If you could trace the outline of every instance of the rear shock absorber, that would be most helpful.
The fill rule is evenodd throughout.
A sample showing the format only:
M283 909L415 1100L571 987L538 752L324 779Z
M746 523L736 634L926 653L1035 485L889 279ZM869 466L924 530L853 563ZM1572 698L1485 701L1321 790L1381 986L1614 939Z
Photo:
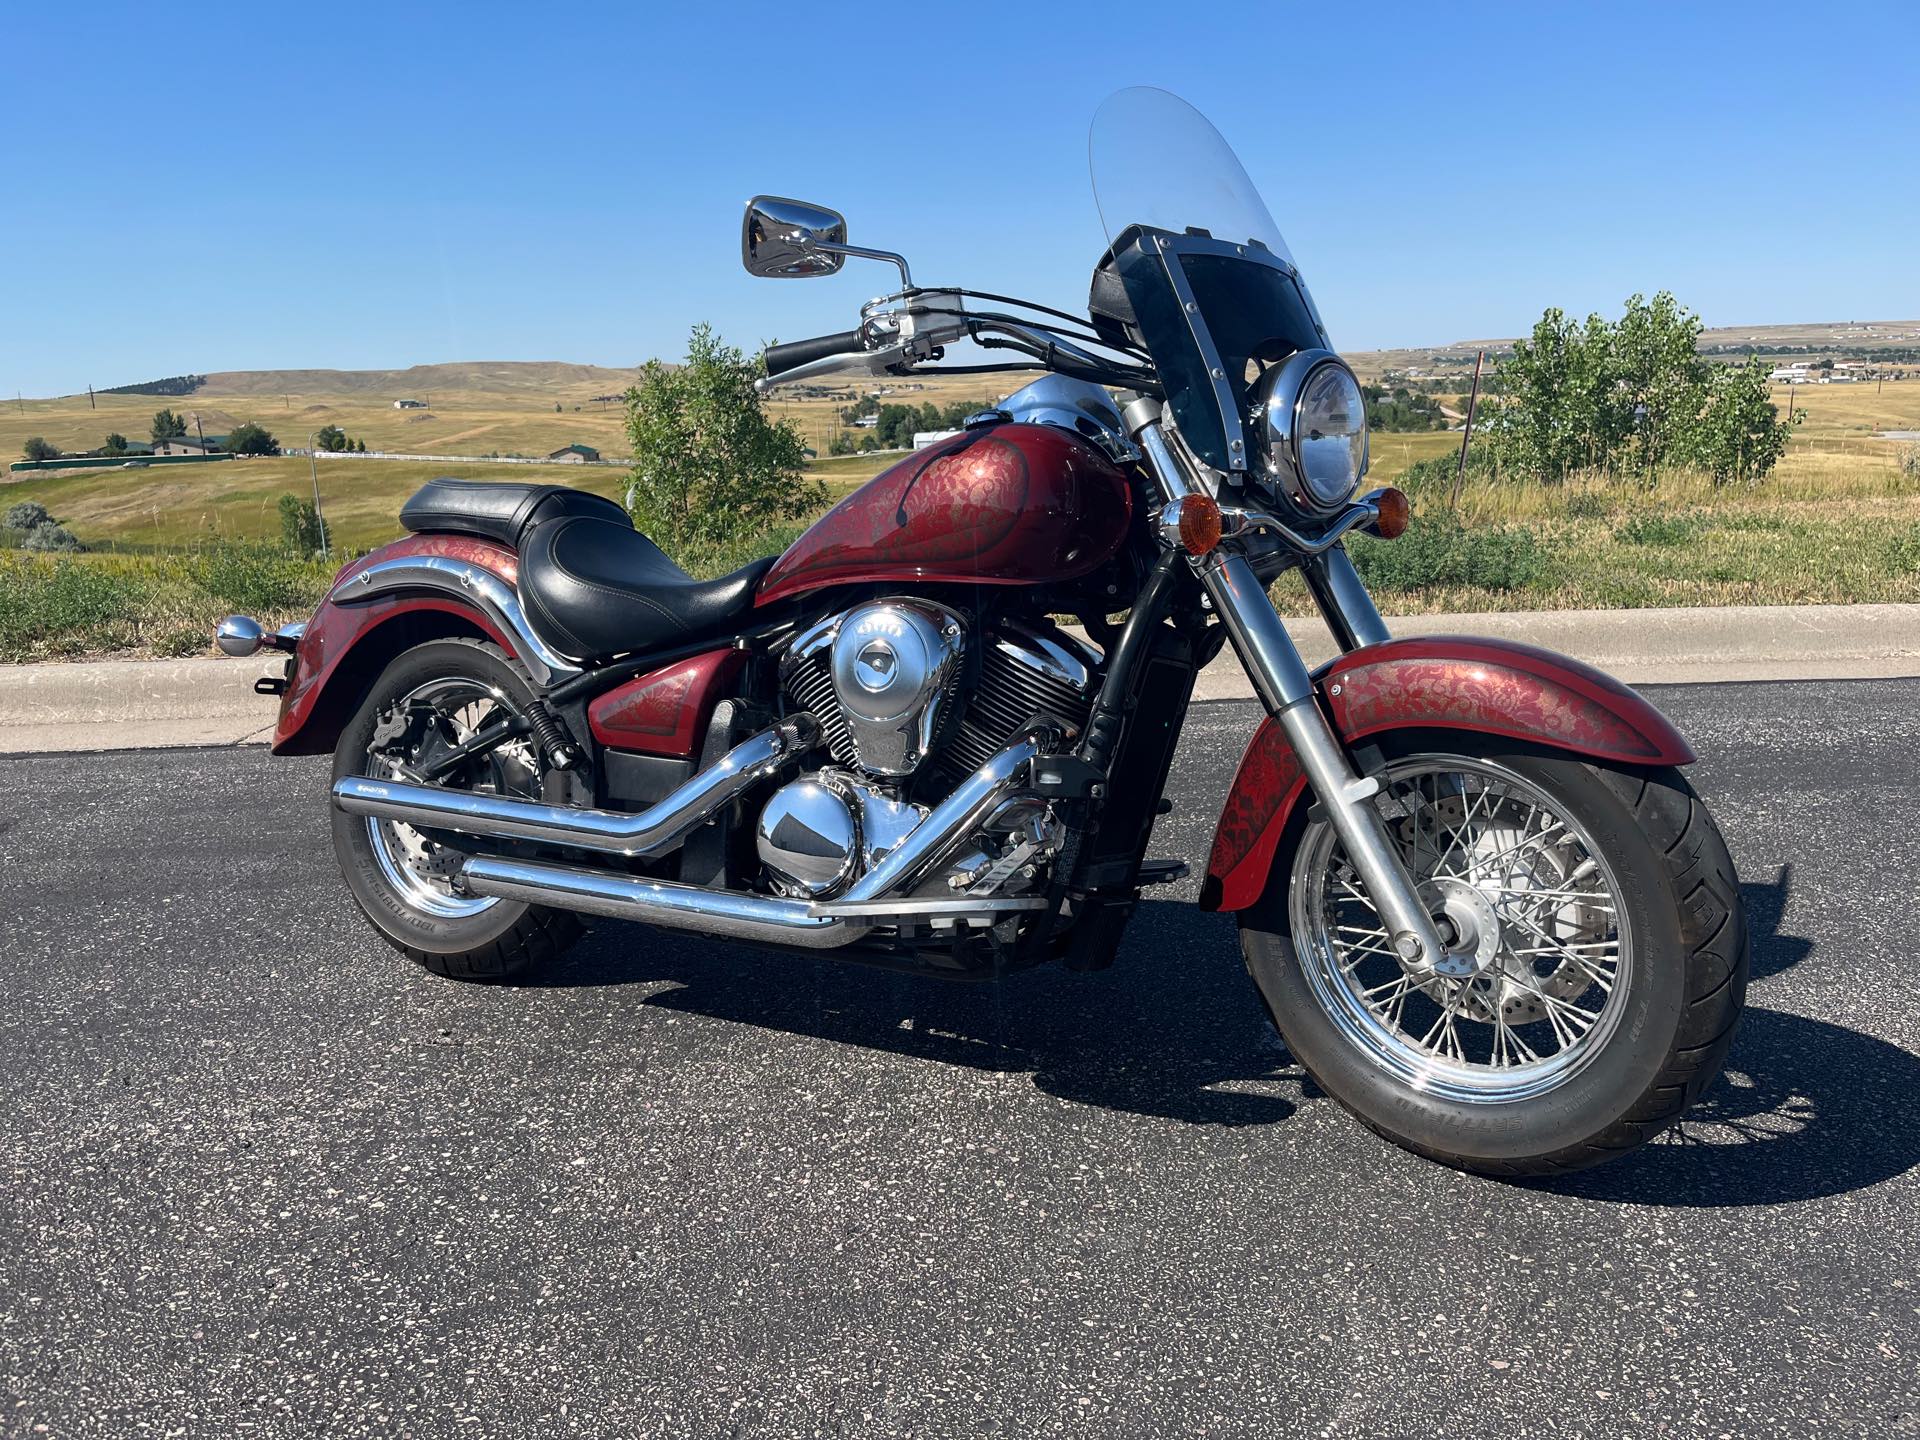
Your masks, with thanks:
M549 710L543 700L537 698L527 707L526 716L534 738L548 766L558 770L571 770L580 759L580 751L562 721Z

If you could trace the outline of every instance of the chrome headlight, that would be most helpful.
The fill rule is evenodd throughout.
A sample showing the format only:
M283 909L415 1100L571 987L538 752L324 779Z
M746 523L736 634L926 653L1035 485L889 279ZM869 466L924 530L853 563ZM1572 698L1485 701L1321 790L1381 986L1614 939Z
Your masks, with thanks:
M1276 491L1310 516L1328 516L1341 509L1353 495L1368 467L1369 449L1364 397L1355 375L1341 358L1322 348L1299 351L1261 378L1254 395L1255 417L1265 447L1268 475Z

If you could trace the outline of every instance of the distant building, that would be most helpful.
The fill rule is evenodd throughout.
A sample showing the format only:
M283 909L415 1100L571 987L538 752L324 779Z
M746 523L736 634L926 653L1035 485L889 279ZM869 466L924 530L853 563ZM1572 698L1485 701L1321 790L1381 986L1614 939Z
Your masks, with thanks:
M394 400L393 407L398 410L411 409L423 409L428 408L426 402L420 400L408 398Z
M547 460L554 463L571 464L598 463L601 459L600 452L592 447L575 443L566 446L549 454Z
M875 428L878 423L878 414L858 417L849 423L855 428Z
M190 436L169 438L155 443L152 454L161 455L204 455L220 451L223 447L224 436L208 436L203 439Z
M913 436L913 448L917 451L928 447L962 432L958 430L938 430L934 431L916 431Z

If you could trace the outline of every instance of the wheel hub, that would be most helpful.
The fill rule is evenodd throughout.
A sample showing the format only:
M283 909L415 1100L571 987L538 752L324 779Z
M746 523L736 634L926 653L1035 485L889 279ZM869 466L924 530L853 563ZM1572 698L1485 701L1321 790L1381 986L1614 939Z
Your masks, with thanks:
M1419 888L1419 894L1442 933L1451 937L1445 954L1432 968L1436 974L1453 979L1465 979L1480 974L1496 961L1500 951L1501 931L1497 914L1491 903L1473 886L1452 876L1426 880Z

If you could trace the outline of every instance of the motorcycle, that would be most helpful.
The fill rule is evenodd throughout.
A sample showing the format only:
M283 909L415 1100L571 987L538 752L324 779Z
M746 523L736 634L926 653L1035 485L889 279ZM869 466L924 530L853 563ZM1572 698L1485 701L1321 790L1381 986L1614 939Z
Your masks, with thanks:
M1198 671L1230 645L1266 711L1234 776L1200 884L1200 908L1234 914L1248 971L1287 1047L1325 1091L1387 1140L1454 1167L1510 1176L1563 1172L1623 1154L1677 1119L1719 1071L1744 999L1749 947L1734 866L1713 821L1681 772L1695 754L1652 704L1591 667L1531 646L1477 638L1392 639L1342 542L1355 531L1391 540L1409 524L1408 498L1390 487L1359 493L1369 455L1364 401L1258 191L1211 124L1165 91L1125 90L1102 105L1090 139L1096 198L1109 242L1094 271L1086 316L957 286L918 287L903 255L849 244L842 214L781 197L750 201L741 236L745 269L764 278L829 276L855 257L897 266L901 283L843 332L767 348L763 389L832 375L1045 372L955 433L894 463L834 507L786 551L718 579L691 579L608 499L555 485L431 480L400 512L408 536L346 564L311 621L269 634L245 616L221 623L227 653L286 652L273 752L333 755L332 838L348 891L382 937L436 974L473 981L515 979L568 946L589 914L959 978L991 978L1049 961L1089 972L1110 965L1141 894L1188 870L1147 852ZM1268 587L1288 569L1301 575L1342 653L1310 672L1276 614ZM958 344L985 361L939 365Z

